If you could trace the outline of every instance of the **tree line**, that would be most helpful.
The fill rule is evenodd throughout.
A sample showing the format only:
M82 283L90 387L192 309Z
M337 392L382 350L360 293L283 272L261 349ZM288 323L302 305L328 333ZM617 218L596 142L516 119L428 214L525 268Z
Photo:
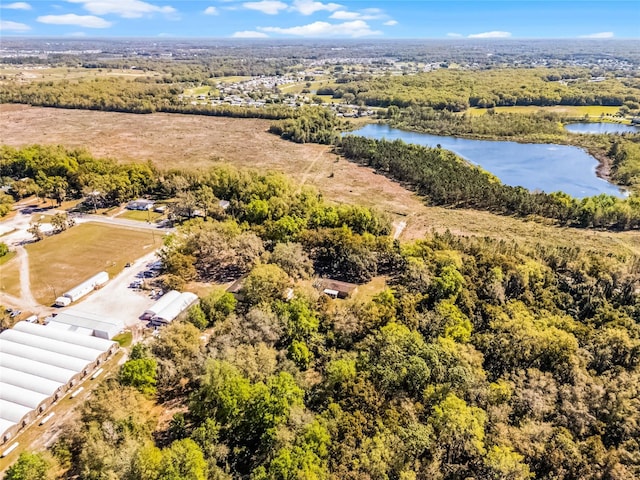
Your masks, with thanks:
M48 107L110 111L143 114L158 112L246 118L285 119L299 115L295 109L280 105L272 105L261 108L226 105L195 105L179 97L183 90L182 84L176 83L165 84L154 78L141 78L134 80L115 78L104 78L34 82L26 84L6 83L0 91L0 103L18 103Z

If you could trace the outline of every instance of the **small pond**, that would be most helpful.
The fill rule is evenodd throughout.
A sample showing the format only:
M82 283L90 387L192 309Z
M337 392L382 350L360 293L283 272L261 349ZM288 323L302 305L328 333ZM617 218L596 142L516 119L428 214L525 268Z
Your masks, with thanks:
M447 136L438 136L401 130L380 124L368 124L362 128L349 133L369 138L393 140L400 139L407 143L417 144L432 147L440 146L479 166L497 176L505 184L524 187L530 190L541 190L547 192L563 191L577 198L592 196L604 193L624 197L623 192L616 186L596 176L598 161L584 150L578 147L550 144L529 144L505 141L474 140Z
M583 123L574 123L566 125L565 129L571 133L590 134L600 134L623 133L640 133L640 128L636 126L602 122L600 123L590 123L587 122Z

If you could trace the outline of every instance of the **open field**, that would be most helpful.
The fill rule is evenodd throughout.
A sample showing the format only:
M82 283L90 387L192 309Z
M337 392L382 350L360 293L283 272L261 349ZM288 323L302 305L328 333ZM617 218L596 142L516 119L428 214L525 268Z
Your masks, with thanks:
M521 113L528 114L535 113L539 111L552 112L565 115L580 117L587 115L590 117L599 117L602 115L614 115L619 111L620 107L614 106L512 106L510 107L495 107L494 110L498 113ZM482 108L472 108L466 111L471 115L477 116L486 114L488 109Z
M255 78L251 76L228 76L224 77L214 77L210 79L209 80L209 81L213 81L221 83L235 83L249 80L253 78Z
M209 86L199 86L201 87L197 87L186 89L184 90L183 94L186 96L190 96L205 95L211 91L213 87Z
M484 236L527 243L574 245L596 251L640 255L640 234L636 232L603 232L588 230L560 228L479 211L425 206L421 199L395 182L364 167L353 164L331 152L330 147L312 144L293 144L266 132L270 122L256 119L239 119L167 114L139 115L91 111L38 108L21 105L0 105L0 137L6 145L21 146L33 143L63 144L72 147L85 146L95 155L112 157L124 161L149 159L158 167L205 167L226 162L239 166L282 171L297 181L316 186L325 197L333 201L375 206L394 218L408 223L400 239L415 239L432 230L443 231L448 229L457 234Z
M117 214L116 218L126 219L139 221L144 222L153 222L163 217L163 214L157 212L151 211L124 210L121 214Z
M29 66L17 65L15 66L5 66L0 69L0 75L10 79L17 79L25 82L42 81L73 80L115 77L129 78L134 79L140 77L151 77L158 76L159 72L145 71L134 69L100 68L102 69L92 69L76 67L35 67Z
M40 242L30 244L26 246L29 257L31 288L33 294L37 301L45 305L51 304L56 296L73 287L101 270L106 270L112 277L124 268L125 264L153 250L154 246L152 235L149 231L142 231L93 223L86 223L72 228L60 234L46 238ZM2 280L5 292L15 296L20 295L19 269L16 262L10 262L3 266ZM160 244L160 238L156 238L156 249Z

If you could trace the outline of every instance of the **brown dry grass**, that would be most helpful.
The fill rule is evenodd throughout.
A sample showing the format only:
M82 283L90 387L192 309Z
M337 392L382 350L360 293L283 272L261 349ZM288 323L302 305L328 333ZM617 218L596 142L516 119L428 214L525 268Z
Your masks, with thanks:
M600 252L640 255L640 238L637 232L616 233L554 227L479 211L425 206L421 199L398 184L374 172L369 168L358 166L332 153L329 147L311 144L302 145L284 141L268 133L269 121L254 119L239 119L163 114L140 115L90 111L40 108L21 105L0 105L0 142L16 147L36 143L87 147L94 155L112 157L122 161L149 160L159 167L204 167L226 162L239 166L282 171L298 181L316 186L325 197L334 201L376 206L396 219L408 222L401 239L415 239L432 230L443 231L448 229L457 234L485 236L528 243L575 245Z
M29 257L30 276L32 292L37 301L45 305L51 304L57 296L102 270L106 270L112 277L121 271L127 262L131 262L154 249L154 240L150 231L124 228L94 223L86 223L72 228L64 232L26 246ZM2 289L12 296L20 296L20 273L18 263L14 260L2 266Z

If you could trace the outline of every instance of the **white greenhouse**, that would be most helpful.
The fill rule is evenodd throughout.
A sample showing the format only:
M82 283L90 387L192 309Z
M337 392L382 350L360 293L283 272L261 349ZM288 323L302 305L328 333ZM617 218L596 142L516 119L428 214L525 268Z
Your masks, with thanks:
M92 372L117 349L117 344L113 342L23 321L18 323L14 328L0 333L0 444L4 444L14 437L18 432L32 422L72 387Z

